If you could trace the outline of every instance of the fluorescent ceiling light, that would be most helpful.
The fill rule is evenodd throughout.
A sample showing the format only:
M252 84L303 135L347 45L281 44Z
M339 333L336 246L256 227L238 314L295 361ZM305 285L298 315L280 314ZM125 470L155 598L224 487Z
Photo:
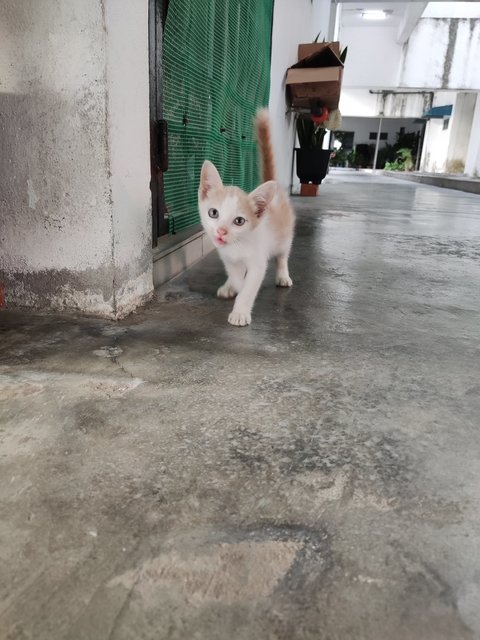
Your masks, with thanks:
M363 19L368 20L384 20L387 18L388 14L386 11L382 10L364 10L361 14Z

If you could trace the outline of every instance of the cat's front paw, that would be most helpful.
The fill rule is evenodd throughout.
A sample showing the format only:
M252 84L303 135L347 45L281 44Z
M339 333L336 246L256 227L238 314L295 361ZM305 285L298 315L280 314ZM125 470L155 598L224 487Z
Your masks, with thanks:
M220 287L217 291L217 297L220 298L225 299L229 299L234 298L237 294L236 290L230 285L226 283Z
M292 279L288 276L277 276L276 281L276 285L280 287L291 287L293 284Z
M228 317L228 321L231 325L238 326L245 326L251 324L251 314L244 312L232 311Z

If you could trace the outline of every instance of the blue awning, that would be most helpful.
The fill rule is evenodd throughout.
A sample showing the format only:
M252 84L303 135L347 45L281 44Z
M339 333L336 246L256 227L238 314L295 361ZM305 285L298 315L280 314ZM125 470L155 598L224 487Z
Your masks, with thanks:
M422 116L423 119L442 118L451 116L453 105L447 105L443 106L433 107Z

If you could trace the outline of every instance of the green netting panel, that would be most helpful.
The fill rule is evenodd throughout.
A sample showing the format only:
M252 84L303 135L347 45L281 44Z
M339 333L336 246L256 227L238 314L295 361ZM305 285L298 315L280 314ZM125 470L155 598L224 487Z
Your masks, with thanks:
M253 118L257 108L268 103L270 75L270 48L273 0L170 0L165 28L163 47L164 77L164 115L169 127L169 168L165 175L165 198L169 213L169 232L174 233L198 222L197 195L200 168L206 158L215 163L225 183L239 186L246 190L252 190L258 183L257 149L253 127Z

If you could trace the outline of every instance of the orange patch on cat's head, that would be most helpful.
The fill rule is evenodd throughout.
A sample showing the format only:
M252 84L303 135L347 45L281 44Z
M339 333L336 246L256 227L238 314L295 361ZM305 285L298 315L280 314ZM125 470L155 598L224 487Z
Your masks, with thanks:
M199 208L204 228L217 246L222 246L240 241L256 228L276 193L276 183L272 181L263 184L249 194L234 186L224 186L217 169L210 161L205 161L202 167L198 194Z

